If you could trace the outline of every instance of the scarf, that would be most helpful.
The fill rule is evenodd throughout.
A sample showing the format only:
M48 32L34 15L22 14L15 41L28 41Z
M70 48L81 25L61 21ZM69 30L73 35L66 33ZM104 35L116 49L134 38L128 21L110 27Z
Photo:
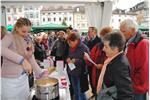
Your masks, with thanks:
M77 45L76 43L75 47L70 47L70 51L72 52L76 52L75 51L79 45L80 44L80 40L78 40Z
M28 60L29 59L30 59L34 51L34 47L32 42L29 36L26 36L24 37L20 35L14 31L13 30L13 35L15 43L17 50L18 53Z
M101 71L100 76L98 80L97 90L97 94L98 94L102 87L103 80L105 73L107 65L116 57L120 54L124 52L122 51L118 53L112 57L108 57L105 61Z

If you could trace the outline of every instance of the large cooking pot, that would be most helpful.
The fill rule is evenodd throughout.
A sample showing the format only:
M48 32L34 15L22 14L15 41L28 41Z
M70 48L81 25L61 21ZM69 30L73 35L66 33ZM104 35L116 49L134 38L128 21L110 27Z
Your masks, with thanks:
M58 80L54 78L42 78L44 79L39 79L35 81L35 94L37 99L42 100L59 100L59 87Z

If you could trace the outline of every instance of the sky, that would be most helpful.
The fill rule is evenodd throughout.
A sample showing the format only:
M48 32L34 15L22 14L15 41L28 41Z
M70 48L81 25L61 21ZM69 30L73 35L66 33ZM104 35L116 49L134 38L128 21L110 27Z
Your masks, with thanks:
M119 2L115 4L117 5L114 6L114 8L126 9L130 8L134 6L138 3L143 1L145 0L115 0Z

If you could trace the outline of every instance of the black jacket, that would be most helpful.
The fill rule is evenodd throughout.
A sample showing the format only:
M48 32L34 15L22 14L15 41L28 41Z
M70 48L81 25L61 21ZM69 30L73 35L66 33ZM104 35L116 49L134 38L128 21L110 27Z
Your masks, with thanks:
M34 58L41 61L42 63L43 61L46 57L46 53L42 44L37 43L36 42L34 48L35 46L34 56L36 57Z
M52 48L51 55L53 56L66 58L68 51L69 48L65 39L59 39L58 37L58 40L56 40Z
M88 41L87 45L90 50L98 43L102 41L101 40L97 35L94 40L92 40Z
M125 55L123 53L119 55L110 62L107 66L107 67L104 78L104 82L107 87L113 86L115 85L117 89L117 100L133 100L133 93L132 84L130 76L130 66L128 61Z

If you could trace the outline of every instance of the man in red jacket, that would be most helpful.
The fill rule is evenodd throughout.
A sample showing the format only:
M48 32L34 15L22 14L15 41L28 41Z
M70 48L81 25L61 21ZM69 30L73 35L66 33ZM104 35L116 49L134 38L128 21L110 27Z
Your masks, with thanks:
M146 93L148 92L149 88L149 55L149 43L148 39L144 38L143 34L138 30L138 26L136 22L130 19L125 19L125 20L121 22L120 26L120 30L124 35L127 41L126 40L126 45L125 52L127 56L131 66L131 76L133 83L134 92L135 96L134 99L137 100L146 100Z

